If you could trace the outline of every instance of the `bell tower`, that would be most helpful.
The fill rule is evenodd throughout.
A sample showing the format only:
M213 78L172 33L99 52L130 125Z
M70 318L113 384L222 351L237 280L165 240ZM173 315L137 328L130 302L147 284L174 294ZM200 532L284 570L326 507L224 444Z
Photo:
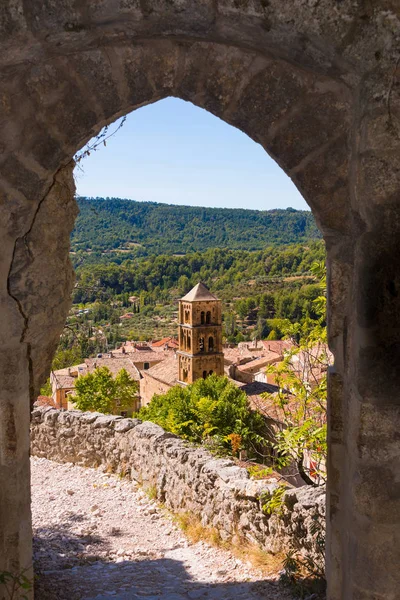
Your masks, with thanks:
M181 383L189 384L200 378L204 378L213 373L220 375L224 375L224 361L222 349L222 322L221 301L214 296L203 283L199 283L179 301L179 341L178 362L179 366L178 379Z

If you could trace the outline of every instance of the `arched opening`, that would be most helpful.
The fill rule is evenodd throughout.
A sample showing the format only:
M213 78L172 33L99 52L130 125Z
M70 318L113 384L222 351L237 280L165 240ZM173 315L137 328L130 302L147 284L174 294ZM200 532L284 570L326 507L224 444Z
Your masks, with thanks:
M203 376L203 379L206 379L207 375L207 371L205 369L203 372L202 378Z
M201 324L209 324L211 321L211 315L210 311L202 311L200 315L200 320ZM205 343L205 338L202 336L199 340L199 352L205 352L206 348ZM190 349L190 340L188 337L187 331L184 334L184 345L185 349ZM208 340L208 351L211 352L214 350L214 340L212 336ZM187 383L188 377L188 370L184 367L183 372L183 381ZM185 322L189 322L190 315L188 309L185 313ZM212 376L213 370L209 370L208 374Z
M394 90L391 48L393 33L385 23L386 12L368 10L361 20L346 6L342 18L325 6L298 6L269 3L268 8L252 3L204 3L185 6L161 3L154 9L124 8L105 1L95 9L89 2L81 12L62 8L51 14L34 6L22 14L6 13L5 45L18 36L19 52L5 52L3 88L2 192L12 217L5 219L3 308L4 318L2 371L5 375L2 393L5 451L1 454L4 503L11 513L1 515L0 527L12 542L1 559L0 570L30 564L28 465L29 400L34 399L49 370L52 355L67 314L73 281L68 258L68 239L75 215L71 158L84 143L117 117L147 103L171 95L193 101L246 132L272 154L295 182L309 203L329 244L328 274L331 346L335 352L336 366L330 380L330 473L328 503L329 600L397 594L395 544L388 544L381 523L394 528L393 496L388 482L395 481L393 465L378 465L395 436L397 415L391 402L398 388L392 366L397 332L396 282L394 240L398 240L395 167L398 144L392 128L379 125L390 123ZM32 30L36 39L47 39L45 55L32 45ZM380 548L385 547L388 569L379 566ZM358 565L367 565L374 578L367 578ZM383 424L377 435L373 428L376 422ZM83 42L90 30L92 44Z
M191 338L190 334L188 334L187 343L187 348L190 352L191 348Z

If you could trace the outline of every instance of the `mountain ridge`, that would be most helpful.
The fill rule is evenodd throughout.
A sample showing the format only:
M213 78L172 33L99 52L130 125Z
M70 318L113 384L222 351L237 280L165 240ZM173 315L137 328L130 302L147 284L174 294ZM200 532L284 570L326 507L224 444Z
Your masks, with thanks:
M142 255L163 253L167 254L182 253L205 250L209 248L225 248L249 250L259 250L270 244L279 245L303 242L321 237L311 212L292 209L273 209L264 211L238 208L216 208L156 203L117 198L92 198L79 196L77 200L80 211L71 239L72 251L85 250L102 252L128 249Z

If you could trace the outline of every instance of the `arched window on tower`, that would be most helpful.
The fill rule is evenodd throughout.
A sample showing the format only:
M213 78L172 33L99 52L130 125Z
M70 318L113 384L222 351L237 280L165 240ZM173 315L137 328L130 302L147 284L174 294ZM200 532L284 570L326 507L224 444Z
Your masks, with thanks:
M203 371L203 379L206 379L207 375L207 371Z
M208 341L208 350L209 352L213 352L214 350L214 338L211 336Z
M209 373L209 375L212 375L213 374L213 370L210 370Z
M200 337L199 340L199 350L200 352L204 352L205 346L204 341L204 337Z
M205 322L205 315L204 311L202 311L200 316L201 318L201 324L204 324Z
M211 311L207 311L206 316L206 324L210 324L211 322Z
M191 348L191 338L190 334L188 334L187 339L187 348L190 352Z
M183 381L187 381L188 375L188 370L184 368L183 371Z

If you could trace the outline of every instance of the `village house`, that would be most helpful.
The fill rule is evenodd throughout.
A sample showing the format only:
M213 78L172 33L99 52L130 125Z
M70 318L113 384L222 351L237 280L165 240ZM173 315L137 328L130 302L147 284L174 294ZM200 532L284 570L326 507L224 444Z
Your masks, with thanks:
M119 317L121 319L119 320L124 320L131 319L134 315L134 313L128 312L124 314Z
M105 366L110 370L114 377L124 368L132 378L140 383L144 374L166 360L169 365L173 358L176 365L175 350L171 349L175 338L160 340L162 344L156 342L156 348L152 350L152 345L145 342L125 342L120 348L109 353L100 354L95 358L86 359L83 363L52 372L50 378L52 389L52 398L56 408L69 409L73 408L73 397L76 379L80 376L93 372L96 368ZM136 412L141 407L141 393L137 398L134 406L130 407L128 411L122 410L129 413ZM149 377L142 386L145 391L145 398L148 398L146 388L153 389ZM168 375L166 386L172 380ZM168 372L162 369L163 377Z
M312 348L306 351L302 350L292 355L290 361L290 366L294 373L304 381L306 381L311 386L317 385L325 375L329 364L333 363L333 356L328 347L327 344L319 343ZM254 377L254 381L276 385L276 379L274 373L268 373L265 369L257 372Z
M75 383L78 377L94 372L96 368L103 367L107 367L114 377L124 368L131 378L139 382L140 380L140 371L130 358L126 357L116 357L111 353L106 355L102 355L92 359L87 359L81 364L51 372L50 379L52 390L52 398L56 407L61 409L70 410L74 408L73 398L75 387ZM132 413L139 409L139 395L132 407L121 407L121 411L116 412Z
M157 341L152 341L150 344L152 350L158 352L156 351L171 350L178 350L179 346L178 339L174 337L166 337L162 339Z
M247 384L254 382L257 374L265 370L268 365L278 363L283 359L284 350L292 345L289 341L262 341L242 342L236 347L222 347L222 325L221 302L203 283L199 283L179 301L179 311L178 342L172 337L148 344L154 352L178 348L176 360L173 356L163 361L162 365L151 366L145 373L143 369L140 385L140 393L142 406L148 404L154 394L164 393L174 385L191 383L201 377L207 377L210 373L224 374L236 382ZM124 346L121 351L137 350L136 346Z
M163 394L167 393L169 389L178 384L178 360L175 352L169 352L163 361L153 366L148 370L142 372L140 382L140 396L141 406L147 406L155 394Z
M255 375L266 368L269 365L278 363L283 359L283 355L272 351L263 350L260 356L241 362L232 364L228 370L229 377L237 381L240 381L244 383L250 383L255 381Z

